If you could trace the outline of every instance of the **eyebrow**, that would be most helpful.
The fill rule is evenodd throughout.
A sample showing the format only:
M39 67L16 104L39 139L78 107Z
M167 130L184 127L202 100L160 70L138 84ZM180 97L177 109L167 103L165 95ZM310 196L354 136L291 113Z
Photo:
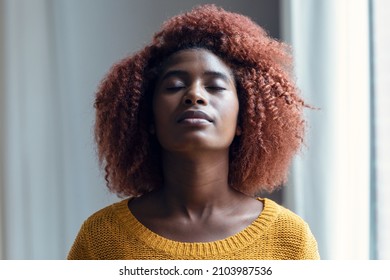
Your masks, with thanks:
M218 78L220 78L226 82L234 81L234 78L232 74L228 75L227 75L224 73L218 71L214 71L208 70L210 71L205 71L201 74L208 76L214 76ZM178 76L187 76L190 74L186 71L180 70L171 70L169 71L168 71L162 76L161 81L163 81L171 77Z

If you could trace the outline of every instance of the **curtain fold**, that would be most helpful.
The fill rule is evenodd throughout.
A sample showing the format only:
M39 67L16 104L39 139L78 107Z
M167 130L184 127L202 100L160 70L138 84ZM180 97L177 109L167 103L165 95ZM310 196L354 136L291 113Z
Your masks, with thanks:
M4 30L2 37L4 45L3 55L4 91L1 98L5 123L1 130L3 154L1 159L4 175L2 179L4 187L1 199L3 214L3 250L5 259L64 259L83 220L90 214L113 201L105 188L97 166L92 136L93 112L93 95L97 82L89 89L84 86L89 82L85 75L75 75L80 67L69 65L76 61L83 66L83 60L74 57L83 53L78 49L72 49L70 44L82 40L84 34L76 34L76 41L69 40L71 23L74 19L76 5L80 7L79 2L42 0L31 1L21 0L3 0ZM88 73L104 67L90 64ZM67 5L74 5L69 10Z
M303 217L309 224L318 241L321 256L325 259L369 259L370 187L370 89L369 26L368 0L298 0L290 1L286 0L282 2L283 37L292 45L296 68L297 82L306 101L319 110L306 110L308 124L306 146L295 160L290 179L290 183L286 188L286 204Z
M388 28L390 21L390 2L382 0L372 0L372 13L373 17L372 22L372 52L374 60L372 64L374 76L373 87L374 93L373 108L375 111L371 114L374 119L374 125L373 132L375 139L374 147L375 157L374 155L375 163L373 167L373 177L372 179L375 184L375 193L373 197L376 201L376 208L373 217L372 227L376 226L376 230L371 233L375 235L376 244L374 244L373 255L378 257L378 259L385 259L390 260L390 187L390 151L389 147L390 139L390 96L389 92L390 84L390 55L389 51L390 43L390 33Z

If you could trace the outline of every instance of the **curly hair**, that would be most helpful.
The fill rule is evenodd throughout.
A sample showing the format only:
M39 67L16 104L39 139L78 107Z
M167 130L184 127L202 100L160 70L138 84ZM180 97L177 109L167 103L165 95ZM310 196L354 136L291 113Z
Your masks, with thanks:
M163 183L159 144L155 136L148 132L153 117L151 102L154 88L162 63L172 54L180 50L190 48L204 48L219 56L232 70L236 81L239 104L239 122L242 132L241 136L236 137L230 147L228 184L243 193L253 195L263 191L271 192L285 181L291 160L302 144L305 125L302 110L306 105L301 98L292 77L292 61L288 46L268 36L264 30L246 16L226 11L213 5L204 5L195 8L191 11L174 17L164 23L161 30L154 35L151 43L136 53L123 59L112 67L98 88L95 104L96 112L95 137L98 149L99 162L105 170L105 179L110 190L121 196L139 196L161 187Z

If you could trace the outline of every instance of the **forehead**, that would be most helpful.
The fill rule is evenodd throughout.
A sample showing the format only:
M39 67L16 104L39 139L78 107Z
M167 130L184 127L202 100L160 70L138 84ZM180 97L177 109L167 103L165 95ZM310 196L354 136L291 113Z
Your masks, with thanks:
M224 74L233 78L232 70L230 68L223 60L216 55L210 51L203 49L184 49L186 50L181 50L169 56L163 64L161 68L160 75L164 75L165 72L172 70L197 71L197 70L206 72L209 71L216 71L224 73Z

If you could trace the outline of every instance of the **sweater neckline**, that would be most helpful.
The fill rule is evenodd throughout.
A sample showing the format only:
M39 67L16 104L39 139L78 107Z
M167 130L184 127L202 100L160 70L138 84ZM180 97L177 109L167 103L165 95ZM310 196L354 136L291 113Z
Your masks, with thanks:
M262 201L264 206L262 211L256 220L255 220L243 230L233 235L220 240L208 242L182 242L169 239L162 236L152 231L141 223L131 212L128 206L129 198L117 203L112 206L114 211L119 218L121 223L126 229L126 231L134 235L140 241L147 246L166 253L173 256L182 256L180 257L192 256L192 257L201 255L205 257L216 255L227 254L251 245L265 233L267 228L275 219L279 211L278 205L272 200L265 198L257 198Z

